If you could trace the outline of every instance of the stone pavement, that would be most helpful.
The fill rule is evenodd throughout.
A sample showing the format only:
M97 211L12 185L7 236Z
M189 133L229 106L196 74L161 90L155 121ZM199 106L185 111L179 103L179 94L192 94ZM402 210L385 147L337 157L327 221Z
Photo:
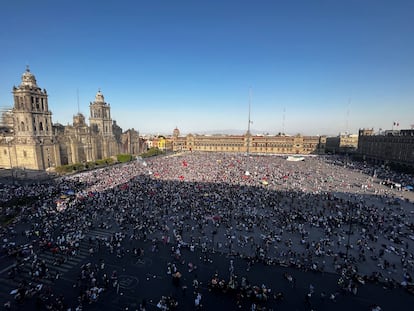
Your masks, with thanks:
M188 249L182 249L180 260L173 259L171 249L172 245L159 243L154 252L152 242L131 241L122 257L110 253L104 248L89 256L87 239L84 239L80 248L80 253L63 264L57 266L53 264L55 258L49 250L38 256L44 260L53 272L57 271L61 273L60 278L42 281L45 287L52 287L56 296L64 295L67 306L74 308L77 304L80 266L85 264L98 265L104 260L104 267L98 274L98 281L104 272L109 275L116 270L120 287L110 287L101 294L97 301L85 306L84 310L139 310L139 305L144 299L147 304L147 310L158 310L157 305L162 296L174 297L178 303L177 310L194 310L195 291L201 293L203 309L208 310L250 310L254 300L245 297L240 300L240 307L236 307L237 297L235 292L209 289L209 283L215 273L228 284L230 275L229 268L230 260L233 260L234 272L240 285L243 276L247 278L251 285L264 286L268 289L268 300L256 304L275 310L356 310L368 310L371 305L378 304L385 310L400 310L411 310L414 297L401 289L384 289L381 285L367 284L358 287L358 294L344 293L338 285L338 275L330 273L309 272L281 266L270 266L259 263L254 264L250 267L245 259L231 257L221 253L203 253L199 248L193 252ZM13 298L10 293L22 280L20 277L14 280L9 279L6 272L0 275L0 298L2 303ZM20 304L12 304L12 310L45 310L45 306L33 297ZM171 274L167 274L168 263L175 264L182 275L178 285L173 282ZM144 249L144 255L139 258L131 253L134 246ZM305 303L305 296L309 291L311 283L314 288L309 304ZM296 280L294 287L284 276L286 273L293 276ZM100 230L92 230L89 235L100 235L105 236L107 232ZM195 278L200 282L198 291L192 286ZM273 296L278 293L283 293L284 299L277 299ZM191 273L188 268L189 261L196 267ZM328 298L332 294L336 295L335 301ZM321 298L322 291L326 294L325 299ZM28 283L32 281L26 277ZM184 285L188 288L183 290Z

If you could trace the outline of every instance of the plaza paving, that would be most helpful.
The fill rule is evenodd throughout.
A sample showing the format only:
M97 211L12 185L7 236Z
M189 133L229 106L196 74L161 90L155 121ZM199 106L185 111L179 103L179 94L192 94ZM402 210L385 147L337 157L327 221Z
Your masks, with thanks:
M61 265L57 266L53 265L54 257L50 251L46 251L38 256L47 262L53 272L58 271L62 274L58 280L43 280L44 286L53 288L55 296L64 295L67 306L75 307L79 292L79 273L81 265L91 263L99 266L98 279L106 272L109 276L115 269L118 274L119 288L111 286L101 293L97 301L84 306L84 310L138 310L144 299L147 303L147 310L159 310L157 305L163 295L173 297L178 301L177 310L194 310L195 292L200 292L202 296L202 305L205 310L250 310L253 299L245 298L241 300L241 309L236 304L236 295L230 291L224 293L220 290L209 290L209 283L213 275L217 273L220 279L229 280L229 262L233 259L234 271L239 283L242 277L246 277L252 285L265 286L270 290L268 301L256 304L275 310L369 310L371 305L378 304L385 310L411 310L414 297L401 289L384 289L382 285L368 284L359 287L357 295L343 292L337 284L339 275L330 273L308 272L296 269L278 266L269 266L259 263L255 264L247 271L248 265L246 260L219 253L204 253L199 250L191 251L184 248L180 261L175 261L171 251L171 245L158 244L157 250L153 252L152 242L135 241L131 246L144 248L145 252L141 259L128 252L121 259L104 249L91 256L89 254L89 244L85 240L78 255ZM11 299L10 291L17 287L22 278L17 277L13 281L7 277L6 273L1 273L0 283L2 303ZM46 310L44 303L38 303L34 297L20 304L14 303L11 310ZM178 286L173 283L171 274L167 274L167 263L175 263L182 276ZM311 306L305 304L305 296L309 291L310 283L315 287L314 292L310 300ZM284 277L285 272L297 279L294 288ZM94 236L107 235L107 231L93 230L89 233ZM196 277L200 283L198 291L193 288L193 281ZM190 273L188 269L189 261L198 267ZM280 300L274 298L274 294L283 292L284 298ZM329 299L331 294L337 295L335 301ZM100 266L103 258L105 265L101 271ZM326 294L326 299L321 298L322 291ZM187 286L187 291L183 291L183 285Z

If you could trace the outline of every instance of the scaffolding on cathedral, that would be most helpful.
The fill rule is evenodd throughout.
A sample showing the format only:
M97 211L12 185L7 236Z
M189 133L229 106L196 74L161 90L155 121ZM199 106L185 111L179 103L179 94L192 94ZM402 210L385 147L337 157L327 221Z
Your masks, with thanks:
M10 107L0 107L0 133L3 133L12 132L13 128L13 121L12 108Z

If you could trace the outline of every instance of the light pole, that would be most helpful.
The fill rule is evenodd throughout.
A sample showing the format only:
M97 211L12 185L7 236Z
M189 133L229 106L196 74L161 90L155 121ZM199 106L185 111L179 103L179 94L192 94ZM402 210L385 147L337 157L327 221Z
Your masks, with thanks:
M247 156L249 156L250 146L250 126L252 122L251 119L251 89L249 89L249 99L248 116L248 121L247 138Z
M14 185L14 175L12 162L11 155L11 151L10 151L11 149L10 144L11 142L9 141L7 142L8 146L8 151L9 159L10 169L12 182Z
M352 227L352 219L353 215L354 205L352 202L350 206L349 217L349 224L348 237L346 247L346 260L349 262L348 258L350 246L350 239Z
M215 235L217 234L217 230L214 228L212 232L212 251L214 254L215 250Z

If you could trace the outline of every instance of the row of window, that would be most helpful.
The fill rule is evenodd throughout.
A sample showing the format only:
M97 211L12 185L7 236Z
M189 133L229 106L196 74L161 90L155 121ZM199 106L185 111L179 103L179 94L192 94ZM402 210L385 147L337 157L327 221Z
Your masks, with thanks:
M27 153L24 149L22 153L23 157L27 158L25 157L27 157ZM8 154L7 149L4 149L4 155L7 155Z
M44 131L45 129L47 133L49 130L49 128L47 119L45 119L45 126L44 126L42 121L41 120L38 124L39 128L39 131ZM18 130L21 131L28 131L30 130L28 125L26 125L27 121L27 117L26 119L26 123L23 121L21 121L18 127ZM33 119L33 130L37 132L36 119Z
M197 146L220 146L237 147L237 146L240 147L245 145L242 143L207 143L195 142L194 145Z
M41 109L43 111L45 110L46 98L41 97L41 98L33 96L31 96L31 109L33 110L37 110ZM25 97L19 96L21 97L16 97L15 100L16 106L20 109L24 109L26 108Z
M394 137L389 137L371 136L373 137L367 136L365 136L361 138L360 143L403 143L401 144L411 143L413 142L413 138L409 137L411 136Z
M109 110L99 111L101 110L92 110L91 114L93 118L109 118Z
M246 146L242 143L207 143L195 142L194 144L195 146L206 147L241 147ZM265 144L261 143L253 143L250 147L257 148L286 148L291 149L295 147L294 145L290 144L283 144L269 143ZM316 148L317 145L309 144L304 144L302 148L306 150L309 149ZM300 148L300 145L296 145L296 148Z
M296 151L296 149L290 148L270 148L254 147L250 150L252 151L267 152L265 151L272 152L287 152L292 153ZM221 148L219 148L216 146L197 146L196 144L195 149L198 150L225 150L230 151L228 150L235 151L243 151L239 148L236 148L232 146L225 146ZM314 151L314 149L308 148L302 150L305 151L310 152Z

